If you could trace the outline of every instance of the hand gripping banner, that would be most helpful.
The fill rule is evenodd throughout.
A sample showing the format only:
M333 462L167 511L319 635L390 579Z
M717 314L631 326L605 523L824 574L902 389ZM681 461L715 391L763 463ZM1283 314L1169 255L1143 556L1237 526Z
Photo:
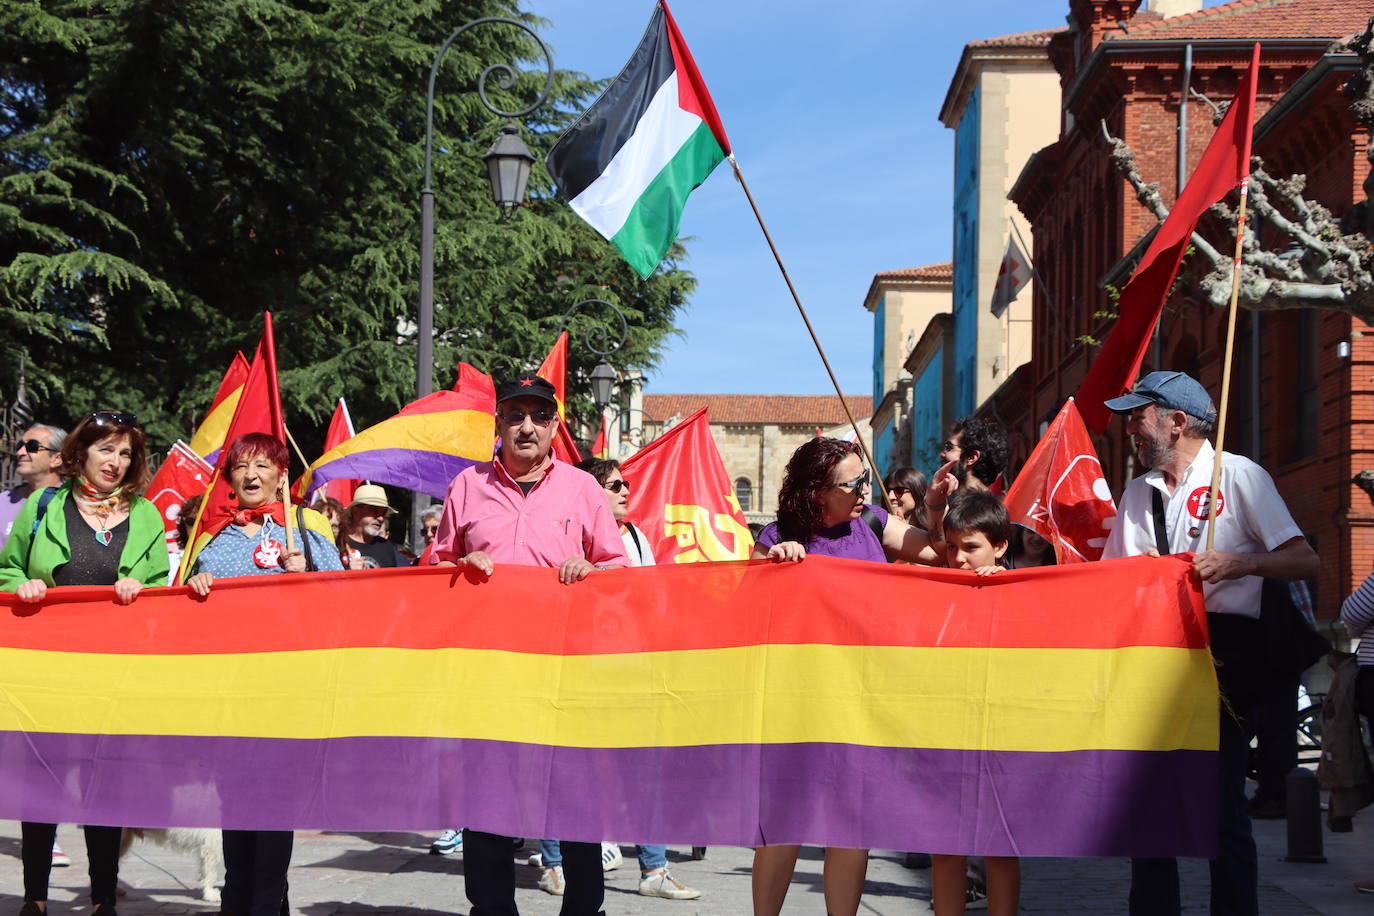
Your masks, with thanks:
M455 823L509 835L705 845L792 843L1022 856L1211 856L1214 851L1218 702L1200 593L1186 560L1141 558L1008 572L995 577L813 557L799 564L732 562L603 571L572 587L558 584L555 570L503 566L484 582L438 567L219 580L203 602L180 588L148 589L130 607L115 606L108 588L57 588L41 606L0 595L0 818L113 825L356 830L432 829Z

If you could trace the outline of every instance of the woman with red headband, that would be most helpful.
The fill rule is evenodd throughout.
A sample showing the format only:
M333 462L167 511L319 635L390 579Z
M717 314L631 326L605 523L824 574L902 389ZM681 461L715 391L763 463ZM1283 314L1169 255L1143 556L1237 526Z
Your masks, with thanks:
M287 475L288 453L285 444L271 435L255 433L242 436L231 443L223 461L235 503L214 518L202 519L199 551L193 557L187 586L198 595L208 595L216 578L342 569L338 551L332 540L329 522L317 512L297 505L292 522L298 539L294 550L287 550L285 506L281 501L281 486ZM225 882L222 894L222 912L243 916L277 916L286 911L287 875L294 838L290 831L253 831L223 830Z
M58 473L65 479L60 487L40 489L29 496L0 555L0 590L14 592L23 603L39 603L53 586L112 586L116 603L129 605L144 586L165 584L168 576L168 557L161 513L140 494L150 478L144 434L133 414L101 410L88 415L64 441ZM25 900L19 916L45 914L56 824L23 822L21 846ZM114 916L121 826L84 826L95 916Z

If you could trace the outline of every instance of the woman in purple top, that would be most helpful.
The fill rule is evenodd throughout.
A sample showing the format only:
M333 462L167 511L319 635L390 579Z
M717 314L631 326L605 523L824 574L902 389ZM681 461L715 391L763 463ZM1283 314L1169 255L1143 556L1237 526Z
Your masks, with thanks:
M835 557L875 561L902 560L929 565L942 565L942 557L932 548L927 533L878 508L865 505L862 497L870 479L857 444L820 436L801 445L790 458L779 496L778 521L765 526L758 538L751 558L798 562L810 553ZM801 847L793 844L757 847L752 870L753 916L779 916ZM856 916L866 875L868 850L828 848L825 854L823 891L829 916Z

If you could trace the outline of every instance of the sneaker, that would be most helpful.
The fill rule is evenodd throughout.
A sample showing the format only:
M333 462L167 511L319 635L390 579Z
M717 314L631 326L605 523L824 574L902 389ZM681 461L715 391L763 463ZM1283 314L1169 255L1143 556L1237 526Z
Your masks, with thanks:
M71 865L70 857L64 852L60 848L56 843L54 843L51 856L51 863L52 867L66 867Z
M559 865L548 868L545 868L538 882L538 888L552 895L560 896L564 895L565 889L563 867Z
M623 863L623 857L617 844L603 842L601 845L601 861L603 873L608 872L617 868Z
M461 829L449 829L442 832L429 848L429 854L445 856L461 852L463 848L463 839Z
M638 893L645 896L684 900L700 898L701 894L699 890L688 887L676 879L664 867L641 877Z
M542 853L536 852L528 856L527 863L530 866L542 868L543 866Z
M984 909L988 907L986 891L983 882L970 876L967 880L966 896L965 909Z

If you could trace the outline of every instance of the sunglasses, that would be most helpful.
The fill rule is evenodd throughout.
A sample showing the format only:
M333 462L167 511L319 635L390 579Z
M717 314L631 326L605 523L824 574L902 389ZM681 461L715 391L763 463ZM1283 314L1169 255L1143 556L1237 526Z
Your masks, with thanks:
M857 493L864 487L870 484L871 477L870 472L866 469L861 475L849 481L835 483L833 486L850 490Z
M31 438L26 440L21 440L15 444L14 452L26 451L32 454L42 451L57 452L58 450L41 444L39 440Z
M631 486L629 481L622 479L608 482L604 485L605 489L618 494L624 489L627 493Z
M911 492L910 488L898 486L888 487L888 492L891 494L899 497L907 494Z
M138 417L132 413L117 411L96 411L89 414L89 419L92 424L97 426L114 425L121 425L131 427L139 427Z
M497 416L501 421L509 426L520 426L527 417L537 426L543 427L549 425L557 416L557 412L542 409L529 413L517 410L512 410Z

